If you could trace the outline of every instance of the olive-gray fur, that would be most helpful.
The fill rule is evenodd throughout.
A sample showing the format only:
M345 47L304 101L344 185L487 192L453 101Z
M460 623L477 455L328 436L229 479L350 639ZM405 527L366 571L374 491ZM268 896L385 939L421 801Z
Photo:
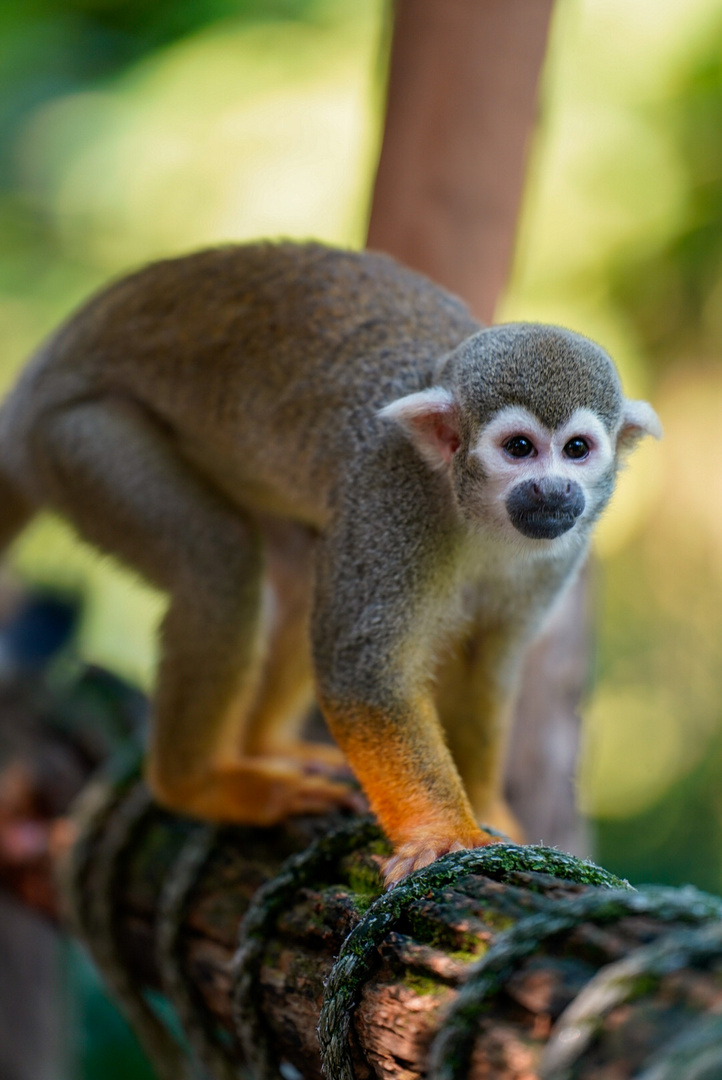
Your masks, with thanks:
M0 544L7 544L38 508L47 507L67 517L87 540L122 560L170 595L164 622L149 775L155 794L170 806L205 817L271 822L291 813L353 802L346 786L309 769L297 735L311 687L310 635L316 690L334 732L399 853L391 879L455 846L485 842L470 808L503 829L511 827L498 797L500 726L523 646L584 555L591 527L612 492L617 457L586 499L591 504L566 539L537 543L538 559L516 541L479 540L478 514L489 479L474 452L475 441L502 407L523 405L552 430L580 407L591 409L614 438L626 408L615 367L600 347L564 329L522 324L483 329L458 299L380 253L339 251L317 244L263 243L214 249L152 265L110 286L83 306L41 347L0 410ZM438 388L452 396L459 440L448 467L432 468L407 433L379 412L400 398ZM239 758L220 767L215 758L232 745ZM272 586L275 608L264 606L263 578Z
M611 432L620 421L624 398L616 368L608 355L599 345L577 333L560 327L519 322L481 330L455 350L445 362L442 382L448 380L457 389L463 403L481 426L496 412L508 405L527 406L550 430L559 427L578 408L592 406Z

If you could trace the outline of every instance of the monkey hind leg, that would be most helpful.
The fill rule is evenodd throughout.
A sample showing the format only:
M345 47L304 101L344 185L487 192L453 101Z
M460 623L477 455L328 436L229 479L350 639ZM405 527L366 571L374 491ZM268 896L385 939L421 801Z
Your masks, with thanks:
M348 788L308 774L292 762L248 754L245 728L261 674L263 655L261 598L263 563L261 540L252 522L181 458L162 426L135 404L126 400L104 399L69 406L48 416L36 449L36 471L48 503L71 520L86 539L125 562L171 596L161 635L161 651L147 775L158 800L178 811L215 820L267 824L299 811L320 811L348 801Z

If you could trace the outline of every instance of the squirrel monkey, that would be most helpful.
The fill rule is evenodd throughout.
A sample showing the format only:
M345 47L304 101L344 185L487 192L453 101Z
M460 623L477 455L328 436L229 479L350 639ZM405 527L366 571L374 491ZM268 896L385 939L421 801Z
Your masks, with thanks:
M343 759L336 748L304 743L299 732L314 690L333 734L395 849L385 869L388 884L449 851L491 841L478 822L514 829L499 792L503 727L524 652L546 613L584 560L593 525L610 498L621 456L645 433L659 434L659 421L649 404L625 400L614 365L599 345L564 329L530 323L481 328L459 300L382 254L334 250L317 244L260 243L225 247L156 263L112 285L76 313L41 347L0 410L0 545L7 545L38 507L47 507L69 519L85 539L117 557L168 594L146 775L157 800L174 810L212 820L270 825L289 815L352 805L359 798L336 774Z

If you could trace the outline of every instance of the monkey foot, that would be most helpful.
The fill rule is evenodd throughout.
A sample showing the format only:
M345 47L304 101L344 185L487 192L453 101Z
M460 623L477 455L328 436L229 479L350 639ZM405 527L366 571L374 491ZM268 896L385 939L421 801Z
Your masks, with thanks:
M449 853L499 842L498 838L480 830L463 838L448 834L444 835L428 834L398 846L394 855L386 862L383 872L387 889L392 888L411 872L422 868Z
M363 797L347 784L331 780L326 776L306 771L303 766L278 757L248 757L216 766L202 777L180 783L160 783L150 769L149 782L154 795L162 805L185 815L218 822L257 825L274 825L293 815L323 814L342 808L362 813L365 808Z
M264 747L259 750L259 756L288 761L292 766L299 767L306 775L320 774L337 778L351 778L353 775L343 753L336 745L302 740L295 740Z

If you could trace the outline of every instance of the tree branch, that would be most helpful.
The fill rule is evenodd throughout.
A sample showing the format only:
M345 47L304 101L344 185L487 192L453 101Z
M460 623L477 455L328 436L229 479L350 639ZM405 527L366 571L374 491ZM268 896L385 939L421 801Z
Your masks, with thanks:
M722 955L722 935L714 925L722 913L722 901L690 890L653 890L643 894L617 887L612 877L581 861L550 850L501 845L448 857L412 878L407 886L383 895L378 866L386 845L370 826L327 819L298 819L278 829L233 828L210 833L157 810L132 783L108 816L92 827L79 873L81 899L86 904L85 932L96 955L105 948L105 968L115 980L108 938L128 987L163 989L172 997L200 1056L218 1077L250 1061L257 1076L277 1076L282 1065L312 1079L322 1076L316 1031L326 986L321 1032L328 1077L434 1078L538 1077L544 1055L565 1054L571 1002L592 1003L595 1034L583 1032L589 1067L647 1061L659 1044L700 1022L716 1031L716 1010L722 1002L714 964ZM104 877L113 903L99 920L94 867L112 830L114 817L140 794L140 808L115 855L115 872ZM614 983L614 994L589 993L599 979ZM653 942L661 953L646 957ZM622 961L617 986L613 973Z
M342 818L298 818L279 828L207 829L154 807L134 773L109 761L104 776L87 786L70 828L57 817L107 742L108 730L133 730L121 717L131 699L103 674L90 669L61 694L20 681L0 694L0 792L6 792L0 839L8 823L62 838L34 864L35 892L0 843L0 882L43 912L57 911L48 870L60 858L70 916L156 1059L161 1077L198 1076L146 1003L170 999L192 1046L211 1076L322 1076L317 1029L326 992L321 1028L328 1078L457 1080L626 1077L659 1063L655 1078L678 1080L686 1069L722 1061L721 900L690 890L610 890L612 877L558 851L500 845L450 856L410 879L410 885L384 895L378 865L387 847L373 826Z

